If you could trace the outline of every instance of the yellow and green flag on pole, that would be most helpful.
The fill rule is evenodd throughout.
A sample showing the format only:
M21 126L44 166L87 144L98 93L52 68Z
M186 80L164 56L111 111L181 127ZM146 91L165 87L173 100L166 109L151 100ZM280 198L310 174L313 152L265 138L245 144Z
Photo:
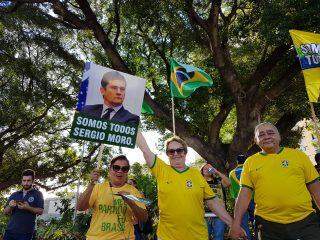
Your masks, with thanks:
M291 36L300 61L301 68L302 68L306 86L308 96L310 102L319 102L320 100L320 40L320 34L316 34L297 30L289 30Z
M201 69L189 65L183 64L178 62L171 58L170 64L171 74L170 78L171 82L170 81L171 96L178 98L186 98L190 96L197 88L204 86L209 87L213 85L213 81L209 74L208 74Z
M154 113L154 112L150 105L144 100L142 106L141 112L142 114L146 114L153 115Z

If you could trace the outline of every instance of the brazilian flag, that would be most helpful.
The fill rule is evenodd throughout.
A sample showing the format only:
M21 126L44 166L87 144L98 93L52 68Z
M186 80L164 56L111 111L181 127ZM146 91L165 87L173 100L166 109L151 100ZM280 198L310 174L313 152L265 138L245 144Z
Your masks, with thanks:
M154 112L150 105L144 100L142 106L141 112L142 114L146 114L153 115L154 113Z
M198 68L188 65L179 63L173 59L171 59L170 64L171 75L170 77L171 81L170 83L171 93L173 97L182 98L186 98L190 96L197 88L204 86L209 87L213 85L213 81L209 74Z

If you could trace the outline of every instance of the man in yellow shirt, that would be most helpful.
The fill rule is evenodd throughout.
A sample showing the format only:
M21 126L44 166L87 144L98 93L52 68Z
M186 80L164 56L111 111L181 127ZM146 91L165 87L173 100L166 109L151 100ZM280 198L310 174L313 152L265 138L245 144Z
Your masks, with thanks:
M98 171L96 169L91 175L91 182L85 191L80 197L77 205L77 209L83 211L89 208L93 208L93 213L89 229L86 236L88 240L106 240L110 239L115 240L134 240L133 216L140 221L147 221L148 215L144 204L132 201L122 195L126 194L130 194L140 198L141 195L136 188L126 183L128 176L128 172L130 168L129 161L123 154L111 160L109 170L109 181L106 181L100 184L96 184L100 176Z
M225 209L223 202L216 198L212 190L201 174L199 170L195 168L190 168L185 164L187 151L187 144L178 137L174 137L166 141L166 153L170 161L170 165L166 164L153 153L149 148L141 132L138 132L137 139L138 146L143 153L145 159L147 164L151 169L152 174L156 177L158 189L158 203L160 219L158 224L157 235L159 240L208 240L208 234L204 216L204 200L210 210L230 226L232 219Z
M311 202L312 196L319 207L320 201L320 184L318 180L318 174L308 157L302 152L296 149L286 148L280 148L280 135L276 127L270 123L262 123L255 127L255 141L263 151L248 158L245 163L243 169L240 182L241 188L235 207L235 219L232 225L230 233L231 237L236 238L240 236L241 232L240 225L242 217L246 211L254 190L256 207L255 213L260 239L265 240L314 240L319 239L320 233L319 223Z

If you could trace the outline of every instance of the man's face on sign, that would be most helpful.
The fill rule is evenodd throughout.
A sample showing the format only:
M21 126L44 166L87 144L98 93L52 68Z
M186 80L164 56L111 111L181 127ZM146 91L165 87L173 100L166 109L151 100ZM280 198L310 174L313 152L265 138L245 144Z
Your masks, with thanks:
M114 79L110 80L105 88L101 87L100 90L101 93L104 99L104 103L108 106L115 107L122 105L123 102L125 97L126 84L125 80L121 79Z

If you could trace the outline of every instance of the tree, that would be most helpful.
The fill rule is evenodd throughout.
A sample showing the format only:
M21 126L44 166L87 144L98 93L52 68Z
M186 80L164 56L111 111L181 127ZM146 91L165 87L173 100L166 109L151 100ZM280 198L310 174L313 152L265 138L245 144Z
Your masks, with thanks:
M212 89L200 89L188 100L176 100L176 123L177 134L181 137L205 159L220 169L232 168L235 164L235 156L248 150L253 145L253 128L260 121L268 120L275 122L287 143L296 144L297 135L290 131L299 119L308 116L307 101L299 66L287 31L293 28L314 31L318 30L320 4L317 0L301 1L284 0L280 1L256 1L229 0L221 1L156 1L130 0L98 1L77 0L71 1L47 0L14 0L2 7L1 11L7 13L5 17L14 16L34 21L35 15L49 19L52 25L72 32L72 41L68 41L63 37L57 39L62 46L64 42L74 51L80 53L81 57L118 70L147 78L150 91L145 93L145 100L153 109L156 115L147 117L147 127L172 130L169 93L169 57L203 68L212 75L216 83ZM47 32L44 26L37 24L37 28ZM36 14L26 15L30 8ZM36 31L31 31L34 35L38 35ZM66 54L72 52L65 49Z
M74 115L71 111L76 103L76 90L83 63L63 48L59 40L62 34L71 33L67 28L58 27L47 17L33 12L32 20L27 19L27 14L0 15L0 58L1 62L0 75L1 96L0 101L0 167L1 171L0 182L0 191L21 182L21 172L27 168L35 169L38 184L49 190L69 184L76 180L82 159L76 147L72 146L73 141L68 137L67 131L70 127L70 118ZM83 159L87 166L83 174L93 168L93 158L97 145L89 145ZM37 25L42 25L42 29L34 29ZM104 152L108 154L109 148ZM48 185L47 180L51 180Z

